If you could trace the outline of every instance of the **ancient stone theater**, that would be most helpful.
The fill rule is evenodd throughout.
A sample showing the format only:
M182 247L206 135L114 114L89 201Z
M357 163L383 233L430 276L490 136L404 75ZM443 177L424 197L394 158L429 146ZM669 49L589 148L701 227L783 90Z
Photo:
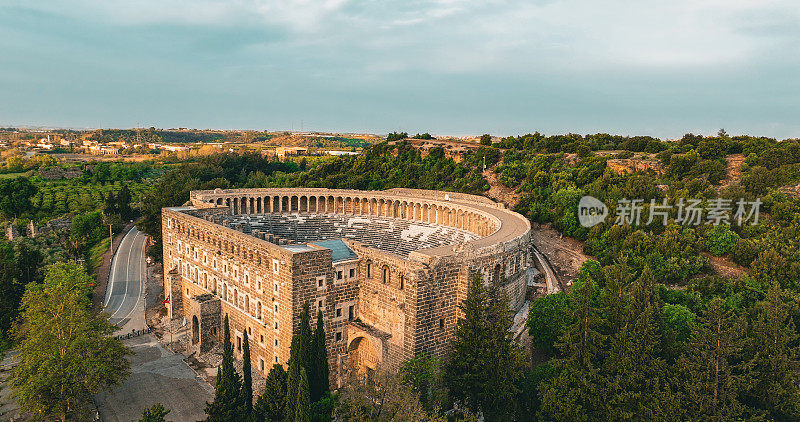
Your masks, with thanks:
M464 299L472 274L481 273L487 285L504 289L515 311L523 305L530 271L530 223L526 218L486 198L474 195L407 189L364 191L304 188L193 191L185 206L162 209L165 295L171 297L167 307L171 318L186 318L190 328L190 352L205 352L221 339L221 320L228 315L236 355L241 358L243 332L248 332L253 367L265 374L274 363L288 364L291 340L304 304L309 302L313 319L319 309L323 312L333 387L340 385L348 368L369 372L379 367L395 368L421 351L444 357L455 331L459 303Z

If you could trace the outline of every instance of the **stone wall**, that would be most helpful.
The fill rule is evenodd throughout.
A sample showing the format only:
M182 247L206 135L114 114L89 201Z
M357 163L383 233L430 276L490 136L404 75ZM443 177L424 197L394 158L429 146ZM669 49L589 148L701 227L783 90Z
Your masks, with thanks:
M210 341L221 341L221 321L228 316L235 353L241 359L242 332L249 332L253 368L266 374L273 363L288 364L292 335L297 329L303 305L309 303L313 330L318 310L323 314L333 386L339 386L351 364L359 364L359 370L373 370L378 364L395 369L419 352L445 357L448 352L460 313L458 305L464 300L472 274L481 273L487 283L505 290L515 311L523 305L531 228L526 219L487 199L457 193L444 199L442 192L403 190L380 192L337 191L321 189L258 189L193 192L190 206L163 209L164 289L171 297L167 314L174 319L186 317L191 325L197 317L198 351L207 350ZM410 252L407 257L344 238L357 257L334 262L331 250L311 244L279 245L266 241L277 239L260 233L249 234L222 224L233 214L268 212L359 214L445 225L478 234L473 241Z

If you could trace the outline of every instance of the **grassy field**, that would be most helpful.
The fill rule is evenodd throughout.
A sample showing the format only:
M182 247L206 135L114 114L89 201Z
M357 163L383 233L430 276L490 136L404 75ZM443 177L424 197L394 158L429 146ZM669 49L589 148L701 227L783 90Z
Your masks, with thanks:
M14 178L22 176L30 176L33 172L31 171L27 171L29 172L10 173L0 174L0 179L9 178Z
M104 253L108 251L110 246L110 239L106 237L101 241L91 248L89 252L89 266L90 270L94 270L101 266L103 262L102 258Z

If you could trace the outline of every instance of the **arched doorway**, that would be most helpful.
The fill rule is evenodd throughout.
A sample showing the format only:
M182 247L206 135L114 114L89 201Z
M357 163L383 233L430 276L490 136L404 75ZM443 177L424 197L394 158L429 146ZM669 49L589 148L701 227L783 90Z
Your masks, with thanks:
M358 337L352 341L348 349L351 366L361 375L370 375L376 371L378 363L378 356L376 351L371 342L366 337Z
M200 341L199 324L198 319L196 315L192 316L192 344L195 345Z

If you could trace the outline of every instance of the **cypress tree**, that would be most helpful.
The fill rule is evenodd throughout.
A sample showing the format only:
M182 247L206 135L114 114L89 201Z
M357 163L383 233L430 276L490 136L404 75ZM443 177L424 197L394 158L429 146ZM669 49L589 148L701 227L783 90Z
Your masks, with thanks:
M284 420L289 421L293 421L295 416L295 408L293 404L296 403L299 378L300 378L300 371L301 367L299 353L300 355L300 336L296 333L293 338L290 353L289 371L287 375L286 396L286 405L284 409Z
M280 422L283 418L286 406L287 386L287 374L281 365L275 364L270 371L265 381L265 388L264 392L257 401L254 407L254 421Z
M247 330L245 328L243 335L243 352L242 356L243 362L243 377L239 397L239 401L242 405L240 411L241 420L249 420L252 413L252 382L251 367L249 343Z
M300 374L297 395L297 399L295 405L295 413L294 422L309 422L310 419L311 408L309 386L306 368L300 368Z
M220 422L224 422L235 421L239 412L239 393L241 382L239 375L234 369L233 358L233 347L230 340L230 334L228 317L226 315L224 323L223 359L218 371L215 389L215 397L213 403L207 403L205 410L208 416L207 421Z
M299 328L293 337L290 353L290 358L287 385L287 405L285 409L285 420L290 421L295 420L295 409L292 404L296 403L298 395L301 369L307 369L309 365L311 334L309 318L309 304L305 303L301 312Z
M300 315L300 324L299 328L300 340L300 348L301 366L308 371L309 366L311 359L311 354L312 332L310 326L310 306L308 302L306 302Z
M309 380L311 396L311 402L319 401L329 389L329 373L328 358L326 346L324 326L322 311L320 310L317 315L317 320L315 329L313 334L311 363L309 373Z

